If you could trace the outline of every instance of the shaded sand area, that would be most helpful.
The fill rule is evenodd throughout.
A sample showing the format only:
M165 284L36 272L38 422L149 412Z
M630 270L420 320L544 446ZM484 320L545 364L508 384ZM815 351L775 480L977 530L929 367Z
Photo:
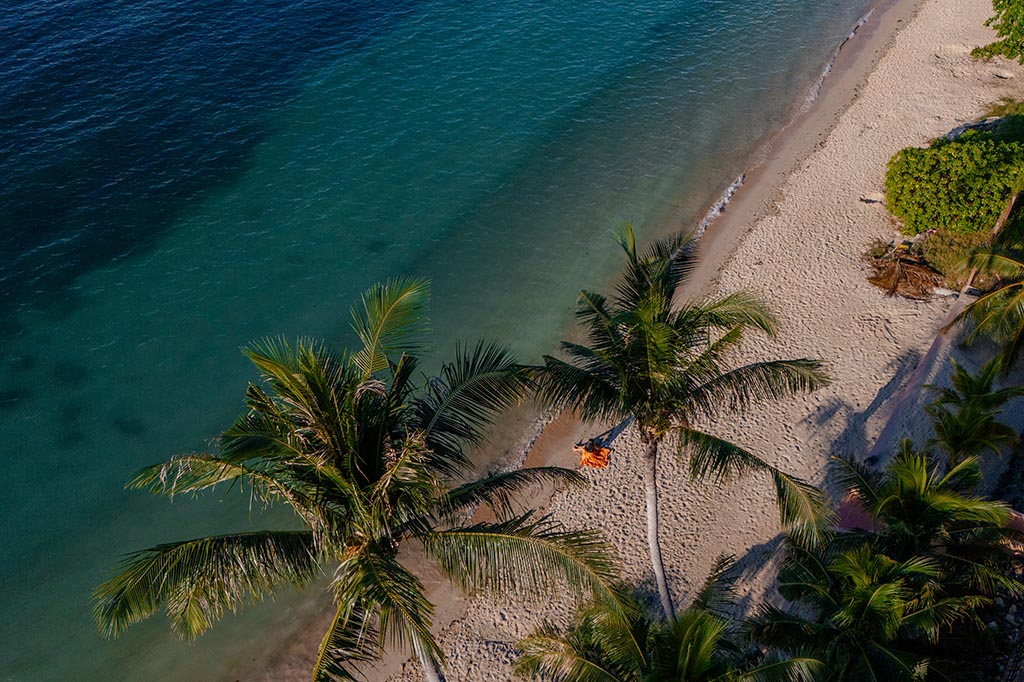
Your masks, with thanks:
M993 39L983 23L992 10L989 0L910 0L883 4L841 54L818 102L796 123L783 133L702 243L703 261L691 290L727 292L742 288L759 292L779 314L783 330L775 341L751 337L741 360L775 357L821 357L827 364L835 385L811 396L758 408L746 416L717 422L711 430L749 448L792 473L822 484L831 454L864 456L889 416L900 389L929 348L951 304L951 298L920 302L886 298L868 283L861 255L873 239L893 239L896 230L882 204L860 201L866 195L883 191L886 162L902 146L919 146L984 113L988 105L1004 96L1024 97L1024 68L1005 62L972 62L969 50ZM680 604L703 579L720 553L736 554L744 572L741 604L754 605L767 595L774 572L771 554L778 542L777 514L769 481L757 477L721 486L691 484L682 467L667 455L660 460L662 544L671 587ZM445 586L434 592L442 645L448 656L447 679L471 682L509 680L514 643L546 618L561 619L569 607L568 602L523 603L519 600L482 598L466 600ZM547 495L537 502L570 526L602 529L619 554L625 578L653 591L646 545L640 468L624 464L642 454L635 434L628 430L616 443L617 452L609 469L585 472L592 486L582 493ZM571 444L584 434L593 435L606 425L584 429L567 416L550 423L531 449L528 464L575 465ZM318 619L311 628L296 635L260 679L305 679L325 621ZM368 674L369 680L420 680L417 668L396 654ZM514 420L525 448L531 418Z

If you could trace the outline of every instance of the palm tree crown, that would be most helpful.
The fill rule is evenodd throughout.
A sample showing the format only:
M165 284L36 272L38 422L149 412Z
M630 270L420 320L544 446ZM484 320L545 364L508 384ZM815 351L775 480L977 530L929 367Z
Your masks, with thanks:
M360 344L354 352L335 354L318 342L262 341L244 350L263 376L263 385L250 384L246 394L247 412L222 434L215 454L186 454L141 471L128 485L166 496L203 491L224 484L247 484L260 501L287 504L306 528L299 531L259 531L169 543L126 556L115 575L95 590L95 617L103 634L113 636L164 607L175 632L190 639L201 634L221 617L286 585L305 587L327 572L336 613L321 645L313 672L313 680L357 680L356 663L377 659L384 647L409 646L419 656L428 679L439 679L444 656L430 630L433 608L418 577L400 561L399 548L421 551L450 578L468 590L514 589L526 593L545 592L560 582L574 590L604 591L613 574L605 545L594 533L565 531L551 520L514 510L515 495L532 485L552 480L581 485L579 474L558 468L526 469L474 479L466 448L481 441L495 414L520 400L530 384L526 371L498 346L484 343L457 349L455 359L420 385L414 381L428 291L425 282L405 280L372 287L352 316ZM482 503L495 510L495 522L467 522L473 508Z
M897 454L883 472L877 472L848 460L839 460L838 482L848 491L853 492L869 514L880 523L878 530L866 537L878 550L900 561L922 556L935 560L942 570L946 591L952 593L978 593L992 597L1000 587L1012 593L1022 593L1024 586L1006 574L1004 567L1006 543L1014 534L1007 526L1011 511L1004 503L991 501L965 492L975 488L982 478L977 458L966 458L947 472L934 458L916 452L908 441L903 441Z
M649 618L640 603L628 596L620 596L612 609L607 602L597 601L578 612L567 631L548 621L518 644L521 654L514 668L521 677L559 682L737 682L741 680L755 680L760 682L791 681L810 674L818 667L818 662L808 658L786 659L764 654L745 640L741 627L726 611L734 602L733 578L729 573L732 557L723 557L693 602L670 621Z
M839 482L875 520L878 530L827 534L826 541L810 545L788 536L785 559L779 575L779 594L798 606L792 612L765 604L753 624L753 634L763 643L786 651L815 657L825 664L818 679L830 682L870 680L923 680L941 672L932 659L949 654L937 642L957 627L978 625L977 608L989 603L998 591L1020 595L1024 586L1003 572L1009 511L1004 505L965 494L981 477L976 458L967 458L946 474L939 463L913 450L907 441L882 473L847 460L840 460Z
M901 562L862 546L846 549L840 543L810 551L797 544L790 547L779 577L779 591L784 598L800 605L799 609L789 612L770 605L762 606L752 625L752 631L758 641L783 650L813 657L824 664L816 675L806 679L824 682L860 682L864 680L910 681L923 680L928 671L928 658L914 650L918 639L933 640L943 628L965 618L977 604L974 600L937 598L931 590L920 590L919 585L931 585L940 571L932 560L920 557Z
M964 271L975 270L998 278L999 284L991 291L984 294L965 308L956 321L961 322L969 318L975 322L975 328L968 340L973 340L979 336L987 336L1001 346L1000 356L1004 371L1009 371L1016 363L1024 346L1024 261L1019 250L995 247L989 247L973 254L961 264Z
M759 399L779 399L798 392L811 391L827 383L818 361L805 359L760 362L731 368L727 359L750 329L773 336L777 323L765 306L749 293L736 293L718 298L674 306L674 300L695 264L695 241L684 233L654 242L642 253L638 251L632 229L628 226L618 240L626 255L626 265L613 297L585 291L580 294L576 317L587 333L586 344L563 342L560 348L567 359L545 356L539 382L542 399L556 407L573 409L587 420L621 420L633 418L647 449L645 480L647 490L649 542L655 574L667 618L672 616L671 598L665 581L657 534L656 462L659 443L674 435L679 456L688 456L693 477L723 480L747 471L767 472L775 484L783 523L798 524L801 532L816 533L825 506L819 492L738 446L696 428L698 420L745 408Z
M938 395L936 401L924 408L931 418L936 436L930 443L946 452L950 468L954 467L965 458L990 453L999 455L1002 449L1018 442L1018 436L1012 428L998 421L998 417L1006 403L1015 398L1024 396L1024 387L1015 386L993 389L994 384L1002 371L1002 358L996 357L987 362L976 376L970 373L953 360L952 388L931 387Z

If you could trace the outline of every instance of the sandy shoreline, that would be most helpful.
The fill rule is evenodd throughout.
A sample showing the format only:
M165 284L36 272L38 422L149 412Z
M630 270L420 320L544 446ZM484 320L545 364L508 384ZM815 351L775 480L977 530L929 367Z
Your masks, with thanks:
M742 418L724 420L709 427L809 481L822 483L830 455L865 453L886 420L901 384L927 350L949 306L949 300L918 302L885 298L866 282L861 255L872 239L890 239L895 233L884 207L859 201L864 194L883 191L885 163L900 147L919 145L981 115L989 104L1004 96L1023 97L1024 69L1004 62L987 64L970 61L970 48L992 40L982 21L992 12L989 0L883 0L858 35L843 48L815 104L774 140L766 160L748 174L744 185L701 241L702 261L687 289L689 293L754 290L772 304L783 324L778 340L751 338L741 359L776 357L818 357L825 361L836 383L815 395L757 409ZM736 554L745 572L741 590L752 605L764 596L772 575L771 562L766 560L779 532L773 498L767 481L755 478L719 487L690 484L679 464L664 456L659 473L662 493L662 542L671 588L681 603L722 552ZM441 586L433 594L442 644L449 657L448 680L508 680L513 644L546 617L559 618L566 603L529 604L485 598L466 600L451 587ZM622 463L607 470L586 473L592 485L582 493L543 495L536 501L568 525L601 528L618 551L625 578L652 588L646 546L640 470ZM328 616L303 617L301 625L258 680L305 680ZM574 465L569 446L586 430L569 416L550 423L529 452L528 464ZM401 654L388 656L367 678L401 680L420 679ZM617 462L625 463L640 450L633 433L627 432L618 443ZM519 448L532 436L530 410L524 410L509 421L520 433Z

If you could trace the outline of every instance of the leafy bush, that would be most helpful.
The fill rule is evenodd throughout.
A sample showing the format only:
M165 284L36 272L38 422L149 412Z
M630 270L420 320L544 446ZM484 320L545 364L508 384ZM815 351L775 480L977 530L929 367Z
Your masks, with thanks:
M897 153L890 162L886 182L887 204L890 211L904 221L904 232L915 235L933 228L965 234L992 228L1012 193L1024 179L1024 144L988 133L969 131L954 140L939 139L927 148L906 148Z
M928 236L922 243L922 254L929 264L943 274L945 287L952 289L960 289L966 282L969 271L962 270L960 266L972 253L987 243L989 235L987 231L964 234L941 230ZM976 286L981 284L978 279L985 279L979 276L975 281Z
M989 45L974 50L971 56L988 59L997 56L1004 56L1024 64L1024 4L1017 0L993 0L995 15L986 21L986 25L992 27L996 32L999 40Z

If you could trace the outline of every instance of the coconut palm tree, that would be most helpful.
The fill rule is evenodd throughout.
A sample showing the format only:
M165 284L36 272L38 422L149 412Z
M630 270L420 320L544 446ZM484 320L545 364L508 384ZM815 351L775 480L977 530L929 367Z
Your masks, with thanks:
M939 641L960 625L979 625L976 609L989 603L998 591L1021 595L1024 586L1003 572L1009 512L1005 505L965 494L981 476L976 458L967 458L945 474L933 459L916 452L906 440L882 473L840 458L836 480L872 516L877 530L829 533L826 541L809 546L797 538L787 537L785 559L779 575L779 594L797 606L790 612L768 605L762 606L751 631L760 642L793 653L816 657L825 662L819 680L920 680L942 675L943 670L952 670L948 660L938 667L930 660L937 652L947 659L950 648Z
M915 452L909 441L903 441L896 456L881 473L847 459L839 459L838 483L849 492L854 493L858 501L878 524L878 529L866 538L880 551L898 561L907 561L917 557L927 557L941 568L945 592L953 594L979 594L989 598L1002 589L1014 594L1024 593L1024 585L1009 576L1004 569L1006 541L1015 535L1008 527L1011 511L1005 504L970 495L964 491L974 489L981 480L981 470L977 458L967 457L944 473L941 465L928 456Z
M540 397L557 408L569 408L588 421L632 419L647 450L642 462L647 510L647 533L652 565L666 619L674 615L660 548L658 525L657 461L660 446L673 436L679 456L687 456L693 478L722 480L749 471L767 472L774 482L784 524L801 523L801 532L815 533L826 507L818 490L788 475L743 448L697 428L698 420L742 410L758 399L779 399L827 384L818 360L767 361L731 368L726 361L750 329L773 336L777 323L762 303L747 292L673 306L674 300L695 264L695 241L684 233L656 241L643 252L638 252L632 227L627 226L618 239L626 255L626 267L612 297L586 291L580 293L576 316L587 334L586 344L563 342L560 347L567 360L546 355L539 375Z
M936 641L940 634L955 624L971 618L973 609L982 601L975 597L949 597L941 595L937 582L941 569L933 559L917 556L901 563L864 544L846 549L843 542L819 545L811 549L798 542L790 544L779 578L779 593L798 607L789 612L771 605L762 605L750 628L757 641L781 650L815 658L824 664L813 676L805 679L823 682L855 682L870 681L913 682L925 679L929 671L929 658L920 652L922 645Z
M167 496L198 492L225 485L247 485L258 501L288 506L304 529L245 532L173 542L130 554L94 594L96 621L104 635L115 636L164 607L177 635L196 638L223 616L286 586L305 587L327 574L336 612L320 646L312 675L316 681L357 680L356 664L377 659L385 647L409 646L419 659L428 680L440 680L444 655L431 631L433 607L418 576L405 564L417 552L435 563L445 575L467 590L513 589L528 594L563 588L604 592L613 574L606 547L595 533L566 531L550 519L515 510L515 497L530 485L554 481L580 485L579 474L556 468L527 469L475 478L465 449L482 441L486 428L500 411L520 400L530 383L525 371L502 348L486 343L457 350L455 359L422 384L414 380L429 290L423 281L405 280L372 287L351 314L360 342L356 350L338 354L313 341L263 340L244 349L264 381L249 385L245 398L249 410L222 434L214 454L185 454L141 471L128 486ZM473 522L469 513L480 503L493 509L496 521Z
M986 363L975 377L953 360L952 388L929 387L938 393L937 400L925 408L932 421L936 435L929 443L945 452L951 469L966 458L991 453L998 456L1003 448L1013 446L1018 440L1018 436L1012 428L998 421L998 417L1006 403L1015 398L1024 396L1024 387L1016 386L994 389L994 383L1002 372L1002 358L996 357Z
M732 557L724 557L718 564L692 603L669 622L648 617L640 603L629 596L621 596L612 604L599 600L580 610L567 631L548 621L517 645L521 653L513 668L520 677L557 682L719 682L795 680L811 674L819 664L810 658L786 659L764 655L744 640L740 626L726 611L734 603L733 579L729 572Z
M972 341L981 336L986 336L1001 346L1000 355L1004 372L1008 372L1015 364L1024 346L1024 258L1019 250L995 247L988 247L973 254L961 264L963 271L975 271L997 277L999 284L991 291L984 294L965 308L956 318L956 323L969 319L974 321L975 327L967 340Z

